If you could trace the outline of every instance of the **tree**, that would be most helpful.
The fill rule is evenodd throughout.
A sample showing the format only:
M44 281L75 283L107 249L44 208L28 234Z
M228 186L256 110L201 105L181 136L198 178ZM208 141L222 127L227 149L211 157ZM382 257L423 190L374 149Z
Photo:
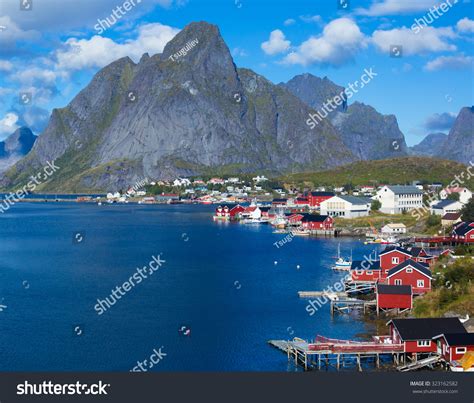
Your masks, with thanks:
M379 211L381 207L381 202L378 200L373 200L371 204L371 210L374 211Z
M433 214L432 214L427 218L427 222L426 222L429 227L432 227L437 226L441 224L441 216Z
M462 216L462 220L466 222L466 221L470 222L474 221L474 198L471 198L469 202L465 205L461 211Z
M453 192L454 193L450 193L447 197L448 200L459 201L460 197L459 193Z

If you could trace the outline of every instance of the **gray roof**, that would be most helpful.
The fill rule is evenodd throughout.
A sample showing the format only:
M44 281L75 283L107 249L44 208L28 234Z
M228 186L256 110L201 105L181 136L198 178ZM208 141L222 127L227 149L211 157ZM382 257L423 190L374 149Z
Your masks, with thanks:
M394 186L388 186L388 188L396 194L423 194L423 192L415 186L403 186L398 185Z
M358 197L350 195L339 195L341 196L336 196L350 203L357 205L362 205L371 204L371 200L367 198Z

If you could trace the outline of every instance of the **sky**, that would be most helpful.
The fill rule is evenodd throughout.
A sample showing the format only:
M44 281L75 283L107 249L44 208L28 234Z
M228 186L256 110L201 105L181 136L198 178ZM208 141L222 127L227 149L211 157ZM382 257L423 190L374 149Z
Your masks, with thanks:
M326 76L338 85L347 86L357 80L369 69L377 75L349 101L356 101L371 105L381 113L395 115L409 145L417 144L430 132L448 132L460 108L473 105L474 27L474 6L471 0L371 0L365 1L345 0L107 0L0 0L0 141L21 126L28 126L37 134L41 134L48 122L52 109L66 106L102 67L123 56L129 56L137 63L143 53L161 53L166 43L191 21L205 21L217 25L233 56L237 66L250 68L275 83L284 82L299 74L308 73L321 77Z

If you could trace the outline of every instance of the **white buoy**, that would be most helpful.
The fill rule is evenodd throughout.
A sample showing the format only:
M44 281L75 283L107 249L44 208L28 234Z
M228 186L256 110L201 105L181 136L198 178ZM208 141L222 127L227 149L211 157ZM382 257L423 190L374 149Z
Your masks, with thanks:
M297 265L296 268L299 269L300 269L300 265Z
M279 263L276 261L274 261L274 265L277 265Z

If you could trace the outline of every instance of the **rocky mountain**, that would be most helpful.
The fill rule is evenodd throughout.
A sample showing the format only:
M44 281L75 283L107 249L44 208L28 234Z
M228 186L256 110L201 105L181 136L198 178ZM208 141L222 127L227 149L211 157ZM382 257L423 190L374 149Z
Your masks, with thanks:
M280 83L280 86L286 88L296 96L315 110L319 110L327 100L331 100L335 97L342 94L344 95L344 87L338 86L326 77L320 78L308 73L296 76L286 83ZM336 112L344 112L347 107L347 101L345 100L342 104L336 107L330 115L331 117Z
M441 151L448 136L444 133L440 132L429 134L418 144L409 148L412 155L419 155L435 157L440 155L442 158Z
M408 154L408 150L403 133L399 129L395 115L383 115L376 111L373 107L357 102L348 107L346 102L339 106L333 112L329 114L328 118L339 133L344 143L357 159L364 160L379 159L404 156ZM281 84L299 98L314 109L319 110L325 101L339 95L344 91L344 87L338 86L326 77L321 79L310 74L303 74L294 78L285 84Z
M474 106L469 107L463 107L460 111L449 133L447 138L442 147L439 156L467 164L471 161L474 163Z
M8 188L23 182L49 160L55 160L60 169L42 189L59 191L112 190L124 188L145 177L156 178L172 178L178 175L194 175L212 171L245 172L291 172L308 171L332 167L353 161L355 157L344 143L336 129L327 120L311 131L305 121L314 110L286 88L276 85L250 70L237 68L216 26L203 22L189 24L167 44L162 54L151 56L145 54L138 64L127 58L119 59L98 72L87 87L76 96L67 107L53 110L49 123L29 154L4 175L1 184Z
M37 138L29 128L25 127L21 127L5 139L4 141L0 142L0 172L2 172L14 165L19 160L27 154L32 148Z

